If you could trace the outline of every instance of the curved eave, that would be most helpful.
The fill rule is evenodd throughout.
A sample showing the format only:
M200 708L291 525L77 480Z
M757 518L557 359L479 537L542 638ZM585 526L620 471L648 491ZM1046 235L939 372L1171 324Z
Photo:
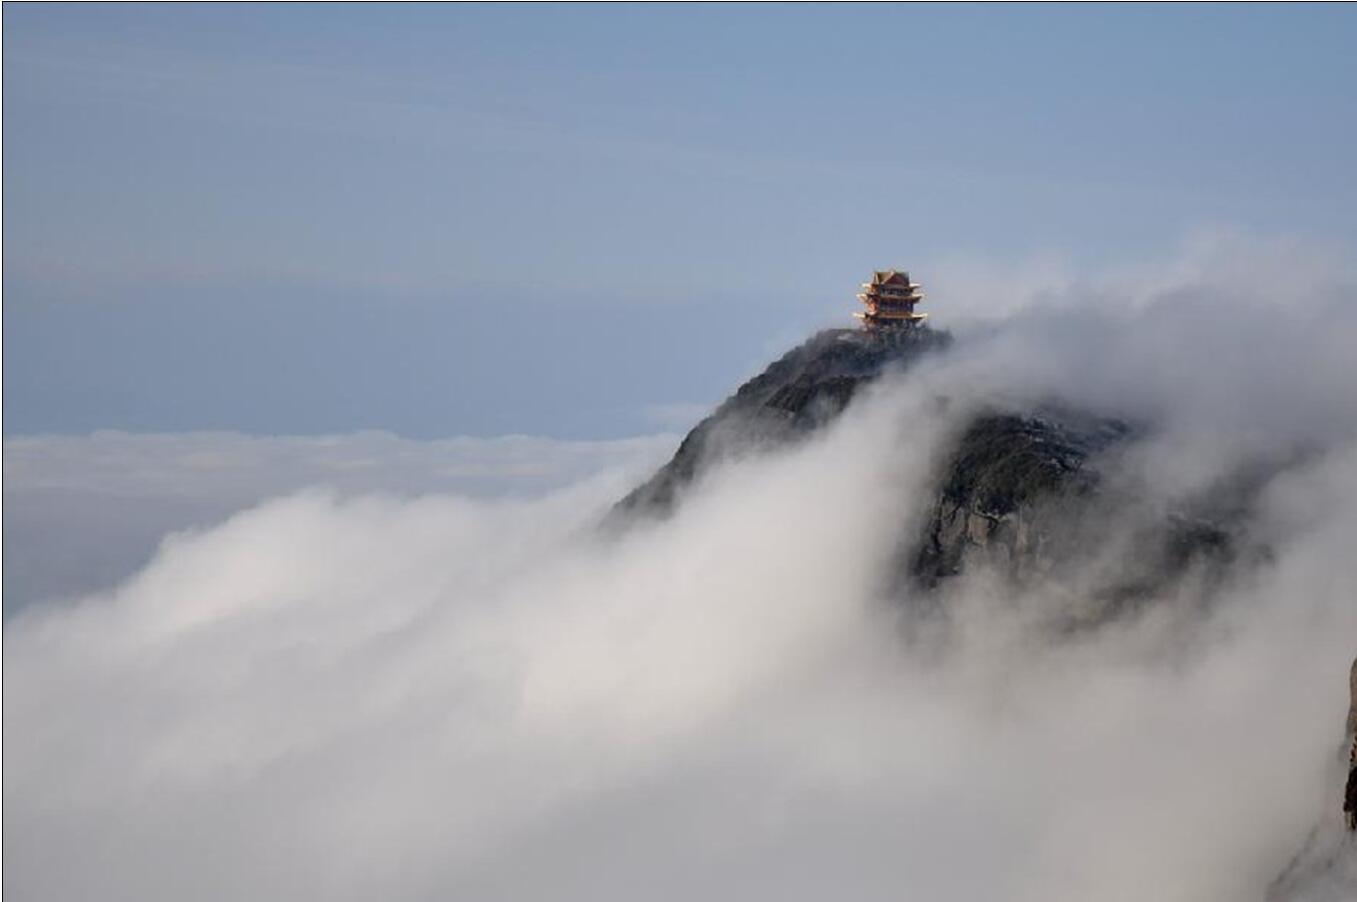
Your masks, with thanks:
M924 320L928 317L928 313L912 313L904 314L876 313L870 312L857 312L853 314L856 318L866 321L913 321L915 322Z

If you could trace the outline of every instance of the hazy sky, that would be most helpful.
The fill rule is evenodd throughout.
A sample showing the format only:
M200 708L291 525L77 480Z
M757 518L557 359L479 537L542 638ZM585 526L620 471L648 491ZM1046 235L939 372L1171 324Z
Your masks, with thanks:
M952 9L304 6L174 7L8 5L4 6L4 243L6 432L221 429L287 434L377 428L415 436L527 433L599 438L667 428L674 405L716 400L760 362L815 327L848 315L854 284L873 266L902 263L935 288L934 315L946 322L947 261L1051 261L1076 268L1160 254L1197 229L1220 227L1357 242L1357 13L1352 8Z

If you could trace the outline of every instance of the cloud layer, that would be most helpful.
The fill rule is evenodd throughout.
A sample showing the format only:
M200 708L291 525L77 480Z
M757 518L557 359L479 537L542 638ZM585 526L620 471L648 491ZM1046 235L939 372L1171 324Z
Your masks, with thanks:
M148 566L113 590L19 614L5 630L5 888L19 898L628 898L1188 900L1259 898L1317 822L1331 831L1349 664L1357 631L1357 429L1354 309L1341 270L1293 295L1261 290L1244 265L1206 268L1150 289L1100 293L1086 284L963 337L955 354L881 386L808 444L709 472L672 519L603 538L590 528L619 492L619 479L587 480L524 497L307 491L264 502L215 527L167 539ZM978 572L956 587L945 624L915 622L909 598L883 597L884 574L903 529L923 516L938 455L975 402L1046 395L1055 389L1084 405L1139 417L1155 426L1124 463L1163 504L1230 474L1239 463L1300 449L1262 491L1251 534L1272 551L1266 564L1238 569L1206 604L1191 586L1161 600L1144 615L1073 636L1051 634L1036 615L1053 602L1048 587L1006 593Z
M274 497L309 488L332 490L342 496L381 492L406 497L442 492L477 497L527 496L601 477L614 480L619 490L634 476L657 464L678 439L665 435L614 441L568 441L520 436L415 441L380 432L314 437L278 437L220 433L139 434L100 432L85 436L47 435L8 437L4 443L6 529L4 535L4 607L6 616L28 605L53 598L68 598L119 583L147 564L165 534L213 526L234 513Z

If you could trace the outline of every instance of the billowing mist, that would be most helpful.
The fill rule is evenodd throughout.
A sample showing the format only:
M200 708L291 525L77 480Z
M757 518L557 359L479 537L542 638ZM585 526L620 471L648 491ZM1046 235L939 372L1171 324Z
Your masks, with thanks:
M1259 900L1311 836L1337 844L1348 670L1357 642L1357 284L1343 265L1300 245L1243 246L1229 240L1111 278L1062 280L996 320L971 322L950 351L880 383L813 439L778 452L736 458L702 476L672 517L614 532L595 528L623 486L600 477L524 497L312 490L271 499L208 528L170 535L136 576L75 602L30 606L5 631L5 889L16 899L598 899ZM886 578L890 560L928 506L940 457L977 405L1054 397L1146 427L1118 464L1149 506L1163 505L1266 461L1247 531L1257 549L1212 584L1187 580L1128 615L1090 629L1055 631L1046 615L1066 592L1038 584L1018 593L979 569L947 586L944 614Z

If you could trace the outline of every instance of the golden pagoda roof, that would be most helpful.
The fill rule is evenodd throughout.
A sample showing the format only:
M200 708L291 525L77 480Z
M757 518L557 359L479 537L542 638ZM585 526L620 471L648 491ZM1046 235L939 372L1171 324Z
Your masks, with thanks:
M882 271L874 271L871 285L898 285L904 287L918 287L917 283L912 282L907 271L889 269Z

